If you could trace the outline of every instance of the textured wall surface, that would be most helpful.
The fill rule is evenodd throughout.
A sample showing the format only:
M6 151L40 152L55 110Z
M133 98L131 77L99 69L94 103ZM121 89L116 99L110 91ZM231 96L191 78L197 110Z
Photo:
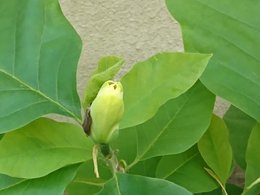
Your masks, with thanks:
M83 42L83 49L79 65L78 74L78 90L81 97L87 80L97 63L100 57L107 55L115 55L123 57L126 61L125 65L128 67L137 62L145 59L158 52L165 51L182 51L183 49L180 28L176 21L170 16L163 0L76 0L60 0L63 11L66 16L80 35ZM227 107L227 102L216 104L215 111L218 115L222 115L225 111Z
M100 57L107 55L116 55L124 58L128 67L138 61L143 60L156 53L162 51L179 51L183 49L180 30L177 22L173 20L168 11L163 0L91 0L61 0L61 5L65 15L73 25L80 35L83 42L83 49L80 61L78 76L78 88L81 95L87 79L95 67Z

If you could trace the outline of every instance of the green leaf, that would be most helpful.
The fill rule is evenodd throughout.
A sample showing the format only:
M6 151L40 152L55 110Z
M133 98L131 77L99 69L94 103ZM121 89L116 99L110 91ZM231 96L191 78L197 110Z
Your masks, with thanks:
M124 62L125 61L121 58L114 56L107 56L102 58L101 58L95 71L89 80L86 87L85 92L84 101L83 106L85 110L91 103L92 103L96 96L99 90L103 83L109 80L113 79L116 74L120 69L122 66Z
M232 150L229 141L228 129L226 127L224 121L220 118L214 115L213 115L211 123L209 128L198 143L198 147L201 154L203 158L208 165L213 171L216 175L222 184L225 184L230 174L232 163Z
M137 64L121 79L124 89L125 114L120 124L120 128L125 128L137 125L143 123L154 116L160 107L169 100L177 97L189 89L198 80L205 68L211 56L207 54L177 53L160 53L144 61Z
M90 140L86 138L85 134L81 128L71 124L65 123L60 123L50 119L45 118L41 118L14 132L7 133L0 142L0 173L6 174L13 177L32 178L44 176L64 166L81 162L91 159L92 144Z
M185 50L190 52L213 53L214 55L201 78L204 85L217 95L229 100L232 104L240 109L252 117L260 121L260 69L260 59L259 55L260 47L260 30L259 26L260 8L260 1L214 0L209 1L203 0L166 0L167 6L172 15L176 18L181 25L182 29Z
M134 165L128 172L128 173L132 174L145 176L150 177L156 177L156 169L162 157L161 156L157 156L159 157L156 157L141 161Z
M26 179L19 178L15 178L2 174L0 174L0 193L1 191L2 190L8 188L19 183L23 182Z
M245 189L246 195L255 195L260 193L260 157L259 152L260 144L259 139L260 141L260 125L258 122L257 124L253 129L249 138L248 145L246 153L246 159L247 165L245 179Z
M226 186L227 190L227 193L230 195L241 195L241 194L243 190L239 187L231 184L227 184ZM197 193L194 195L223 195L221 188L219 188L215 190L210 192L201 193Z
M119 150L118 155L121 159L123 159L128 163L133 162L135 159L137 155L138 147L138 142L137 135L138 137L137 129L138 131L137 127L133 127L129 129L120 129L118 138L114 140L114 141L110 143L112 147Z
M210 175L204 169L207 165L202 158L197 148L193 147L187 151L179 154L167 156L163 156L157 167L156 174L157 177L168 180L184 187L188 190L194 193L211 191L219 186Z
M110 179L112 178L112 176L111 172L108 167L109 166L106 166L104 161L99 161L98 163L98 167L100 175L100 179L99 177L98 180L94 174L93 160L89 161L86 161L88 162L82 164L79 169L75 178L74 179L67 188L66 190L66 194L69 195L91 195L95 194L101 190L106 182Z
M167 195L177 194L184 195L192 195L192 194L182 187L168 181L160 179L133 175L123 174L116 174L113 179L106 183L103 189L98 195L109 195L107 194L120 195L122 194L127 195L133 195L131 194L140 195L148 194L151 195L156 195L160 194Z
M256 121L252 118L237 108L233 106L231 106L224 116L224 120L229 130L230 143L232 147L233 153L235 160L241 168L246 169L246 164L245 157L248 140L250 134L253 127L256 123Z
M0 133L8 132L24 125L43 115L50 113L57 113L72 117L80 122L81 115L79 99L76 90L76 69L79 56L81 49L81 41L78 35L63 15L57 0L39 0L35 1L27 0L20 1L14 0L0 1L0 86Z
M19 194L24 195L63 195L65 188L74 177L78 168L78 163L77 165L73 165L63 168L52 173L44 177L33 179L29 179L8 187L4 189L0 189L0 195L15 195Z
M169 101L161 107L157 114L151 119L145 123L128 129L121 129L119 132L119 136L118 140L124 140L121 138L125 136L124 141L116 141L119 145L115 144L114 147L119 148L121 157L124 159L134 159L129 155L135 155L135 160L127 167L130 168L141 160L144 160L152 157L179 153L186 150L196 143L207 129L210 123L215 98L213 94L206 89L199 81L189 91L177 98ZM138 146L129 147L135 144ZM136 149L136 152L132 151Z

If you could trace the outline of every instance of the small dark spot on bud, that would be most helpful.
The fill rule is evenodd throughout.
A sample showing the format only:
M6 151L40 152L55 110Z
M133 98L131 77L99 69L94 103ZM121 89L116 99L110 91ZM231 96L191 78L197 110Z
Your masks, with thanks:
M114 84L114 82L111 82L111 81L107 83L110 85Z
M118 85L114 85L113 87L115 91L117 87L117 86Z

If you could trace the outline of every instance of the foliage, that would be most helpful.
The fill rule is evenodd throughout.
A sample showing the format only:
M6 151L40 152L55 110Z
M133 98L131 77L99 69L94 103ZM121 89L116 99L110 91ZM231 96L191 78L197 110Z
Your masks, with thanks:
M171 14L178 20L182 28L185 52L162 52L134 65L119 81L123 84L125 112L119 126L119 137L108 144L94 143L84 132L85 128L84 123L85 118L91 119L88 110L104 82L113 79L121 68L125 60L115 56L107 56L102 58L87 84L82 103L78 96L76 86L76 70L82 44L79 36L63 15L57 0L19 0L0 1L0 171L0 194L6 195L19 194L33 195L38 194L62 195L64 192L69 195L106 194L203 194L232 194L256 195L260 193L260 161L259 157L260 121L260 86L259 27L258 13L260 3L256 1L245 1L166 0L166 4ZM213 110L216 94L228 100L232 105L222 118L213 114ZM245 185L244 189L228 183L234 167L239 166L245 173ZM50 113L60 114L74 119L75 124L60 122L42 116Z

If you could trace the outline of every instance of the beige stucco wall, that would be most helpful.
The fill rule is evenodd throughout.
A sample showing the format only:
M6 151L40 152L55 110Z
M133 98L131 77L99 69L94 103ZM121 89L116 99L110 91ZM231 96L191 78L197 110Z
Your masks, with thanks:
M180 29L178 24L169 14L165 5L164 0L60 0L63 11L66 16L81 36L83 43L83 49L79 65L78 74L78 88L80 96L82 97L84 86L89 76L95 67L100 57L107 55L118 55L125 59L127 67L158 52L165 51L182 51L183 48ZM227 108L226 103L218 103L215 110L220 116Z

